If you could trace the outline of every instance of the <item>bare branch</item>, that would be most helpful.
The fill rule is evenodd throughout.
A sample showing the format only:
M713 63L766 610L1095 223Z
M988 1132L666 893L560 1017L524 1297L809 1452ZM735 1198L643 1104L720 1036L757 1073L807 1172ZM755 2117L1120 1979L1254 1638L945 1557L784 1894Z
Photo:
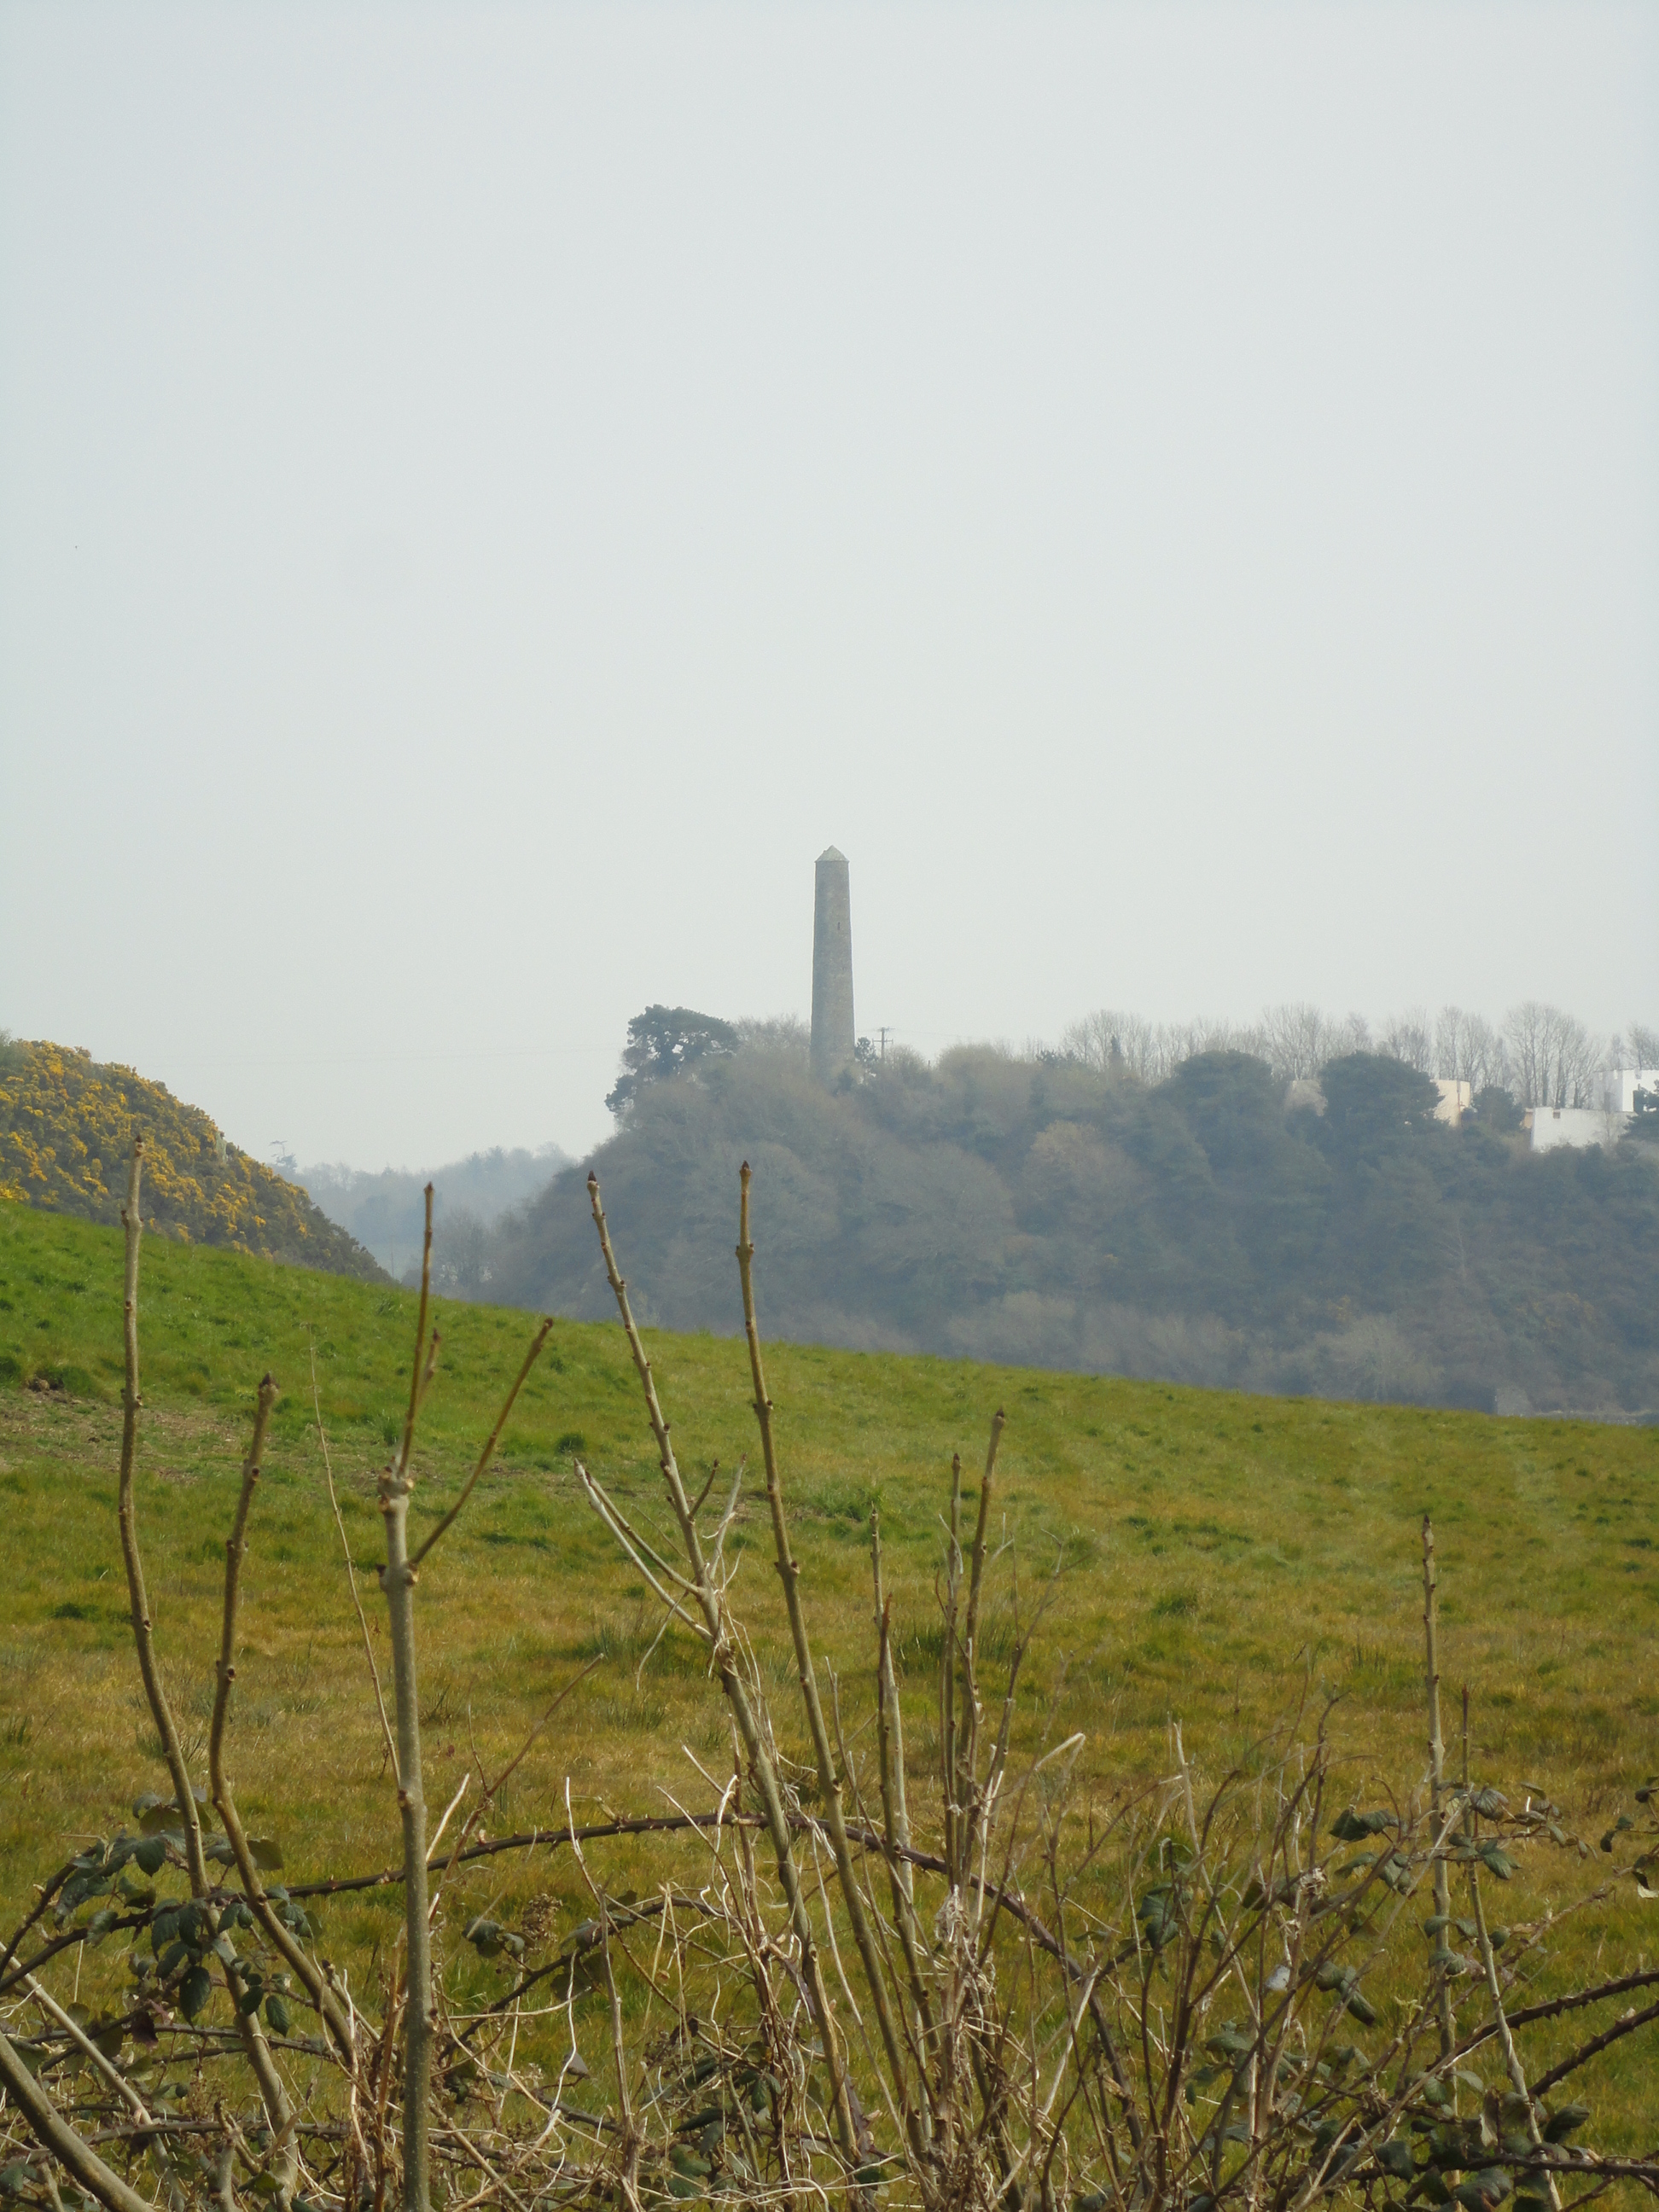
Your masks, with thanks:
M551 1317L544 1318L526 1355L476 1465L456 1501L418 1547L409 1563L411 1571L417 1569L460 1513L489 1463L519 1393L544 1347L554 1324Z

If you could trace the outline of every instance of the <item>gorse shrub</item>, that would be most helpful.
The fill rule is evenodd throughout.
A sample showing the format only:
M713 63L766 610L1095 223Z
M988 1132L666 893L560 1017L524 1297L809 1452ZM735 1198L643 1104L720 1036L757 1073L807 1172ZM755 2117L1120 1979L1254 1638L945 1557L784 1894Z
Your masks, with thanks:
M218 1246L372 1280L386 1279L372 1256L319 1211L304 1192L228 1143L206 1115L127 1068L96 1063L82 1052L48 1042L0 1043L0 1198L113 1225L120 1213L119 1184L135 1134L145 1139L150 1227L178 1241Z
M428 1830L421 1725L448 1724L447 1680L421 1695L416 1629L418 1583L483 1476L550 1326L544 1322L456 1503L413 1543L414 1437L441 1350L422 1291L405 1408L378 1490L386 1548L378 1587L393 1666L383 1684L356 1577L348 1571L404 1836L400 1868L284 1885L281 1838L247 1832L228 1768L244 1555L276 1387L263 1382L225 1549L224 1604L203 1745L183 1735L152 1634L137 1516L139 1170L137 1149L127 1188L126 1393L118 1510L143 1689L173 1786L50 1875L0 1958L0 2191L45 2204L365 2207L803 2205L1090 2212L1297 2212L1318 2203L1556 2207L1659 2180L1659 2159L1611 2154L1580 2084L1659 2018L1659 1967L1607 1959L1587 1984L1553 1980L1547 1937L1565 1909L1495 1915L1545 1855L1594 1902L1624 1883L1651 1894L1655 1830L1647 1789L1588 1838L1534 1784L1478 1771L1468 1713L1449 1751L1440 1724L1437 1566L1423 1526L1425 1771L1359 1803L1342 1786L1326 1713L1300 1711L1227 1771L1212 1775L1172 1729L1166 1772L1152 1785L1103 1797L1083 1779L1084 1737L1059 1735L1022 1686L1065 1553L1023 1564L1000 1534L998 1411L976 1483L951 1462L931 1626L899 1629L871 1513L868 1667L858 1680L820 1667L764 1372L744 1165L738 1255L766 1529L788 1626L781 1648L752 1632L733 1601L747 1464L686 1484L594 1181L588 1205L654 1438L662 1509L576 1465L582 1495L655 1605L640 1639L680 1638L709 1682L703 1806L576 1822L570 1796L525 1833L489 1832L520 1764L583 1676L563 1685L515 1758ZM437 1905L464 1863L550 1849L568 1854L589 1905L556 1943L546 1904L477 1911L449 1933ZM323 1946L319 1899L399 1889L399 1932L355 1990ZM603 1847L623 1837L662 1854L652 1884L608 1882ZM102 1945L128 1947L124 1984L81 2006L81 1968ZM625 1668L636 1652L599 1636L582 1674ZM601 1682L620 1728L659 1717ZM604 2031L604 2067L578 2056L577 2019Z

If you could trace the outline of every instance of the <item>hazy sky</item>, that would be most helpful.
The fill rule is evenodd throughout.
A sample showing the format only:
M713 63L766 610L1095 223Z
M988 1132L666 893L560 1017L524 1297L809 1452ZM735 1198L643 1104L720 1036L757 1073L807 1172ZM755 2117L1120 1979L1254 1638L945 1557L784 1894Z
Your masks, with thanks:
M1102 1002L1173 1018L1310 997L1339 1011L1551 997L1604 1029L1659 1015L1659 10L1651 6L686 6L81 8L0 4L0 1023L132 1063L208 1109L248 1150L416 1165L490 1144L593 1141L629 1015L655 1000L734 1015L808 1010L813 859L831 841L850 856L858 1017L931 1054L959 1036L1042 1036Z

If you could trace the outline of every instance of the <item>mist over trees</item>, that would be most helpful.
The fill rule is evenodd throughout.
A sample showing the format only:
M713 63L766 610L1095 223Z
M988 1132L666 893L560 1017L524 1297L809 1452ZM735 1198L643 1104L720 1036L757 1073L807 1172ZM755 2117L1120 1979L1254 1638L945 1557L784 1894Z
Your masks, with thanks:
M902 1048L861 1059L833 1091L813 1082L799 1024L734 1024L738 1044L635 1083L595 1159L612 1221L627 1226L633 1286L653 1322L726 1332L738 1326L730 1253L738 1164L751 1162L766 1326L795 1340L932 1352L1273 1390L1501 1408L1628 1412L1659 1407L1659 1146L1638 1140L1534 1158L1518 1128L1522 1103L1579 1103L1613 1052L1557 1010L1524 1005L1495 1025L1455 1008L1403 1014L1373 1037L1364 1022L1297 1006L1270 1010L1256 1025L1155 1025L1105 1010L1073 1026L1055 1048L957 1048L930 1065ZM479 1263L486 1297L591 1318L609 1310L587 1214L584 1163L497 1226ZM1440 1072L1471 1085L1476 1105L1463 1127L1437 1118ZM1636 1025L1616 1046L1626 1066L1656 1060L1653 1031Z
M400 1275L420 1255L424 1231L424 1187L429 1180L434 1186L434 1246L441 1240L444 1288L467 1296L481 1295L488 1286L490 1233L503 1214L539 1192L571 1157L556 1144L531 1148L492 1148L428 1171L386 1169L378 1173L322 1163L301 1169L288 1163L284 1170L329 1220L347 1230L390 1272Z

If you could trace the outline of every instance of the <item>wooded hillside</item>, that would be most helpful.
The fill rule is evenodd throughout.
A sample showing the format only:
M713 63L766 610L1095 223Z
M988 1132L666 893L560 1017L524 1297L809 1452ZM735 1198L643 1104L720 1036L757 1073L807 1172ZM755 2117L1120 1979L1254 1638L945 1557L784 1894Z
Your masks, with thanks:
M1066 1060L963 1048L930 1066L903 1054L833 1093L813 1084L798 1045L761 1043L644 1089L595 1163L653 1317L667 1328L732 1330L738 1322L729 1261L738 1163L753 1163L770 1331L799 1340L950 1353L1279 1391L1517 1411L1549 1407L1608 1413L1659 1407L1659 1147L1533 1155L1501 1111L1461 1130L1436 1121L1434 1085L1391 1056L1351 1053L1325 1066L1319 1105L1295 1105L1266 1063L1242 1052L1200 1053L1158 1085ZM561 1176L495 1246L483 1295L586 1316L605 1313L581 1170Z

